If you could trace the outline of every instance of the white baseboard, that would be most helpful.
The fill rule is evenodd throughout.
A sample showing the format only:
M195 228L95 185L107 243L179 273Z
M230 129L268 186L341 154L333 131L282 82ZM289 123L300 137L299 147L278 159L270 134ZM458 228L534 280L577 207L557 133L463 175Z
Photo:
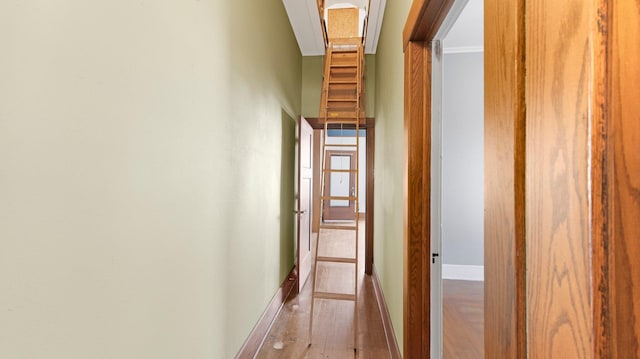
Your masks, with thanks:
M484 281L484 266L470 265L462 265L442 264L442 278L445 279L463 280L478 281Z

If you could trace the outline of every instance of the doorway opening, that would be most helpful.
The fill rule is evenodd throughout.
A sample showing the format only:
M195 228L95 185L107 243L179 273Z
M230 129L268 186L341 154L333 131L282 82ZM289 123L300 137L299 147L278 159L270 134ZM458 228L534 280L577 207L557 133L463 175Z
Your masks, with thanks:
M327 173L324 183L325 187L325 193L330 193L331 196L342 196L347 197L356 195L358 189L359 206L359 218L365 218L367 205L366 200L366 130L360 130L358 134L353 130L337 130L328 130L327 143L327 166L340 172ZM322 212L321 222L353 221L355 217L355 200L331 200L325 202ZM358 142L360 147L358 151L352 150L346 151L337 147L332 149L331 145L347 145L356 143L356 136L360 138ZM354 170L357 162L359 164L358 179ZM358 153L360 158L355 158Z
M456 358L460 357L483 358L484 274L484 120L483 0L456 0L431 44L432 81L431 152L431 250L432 254L431 289L431 358Z
M366 118L365 124L361 125L358 135L360 147L358 151L360 155L359 162L358 180L359 214L360 220L364 222L365 233L364 248L364 272L370 276L373 272L373 251L374 185L374 159L375 135L374 118ZM323 132L324 126L318 118L306 118L314 129L313 159L314 173L312 232L317 234L323 217L323 209L319 200L320 186L321 161L322 143L325 137ZM355 143L356 128L342 128L330 125L327 139L334 144L342 144ZM335 151L344 151L344 147L335 147ZM331 221L341 221L337 220L327 219ZM343 177L343 183L347 177Z

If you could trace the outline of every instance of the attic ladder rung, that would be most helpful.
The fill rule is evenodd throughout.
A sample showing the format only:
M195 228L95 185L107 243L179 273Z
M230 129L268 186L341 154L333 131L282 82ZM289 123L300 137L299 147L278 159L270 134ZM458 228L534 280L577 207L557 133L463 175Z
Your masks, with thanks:
M335 125L347 125L352 126L357 124L355 120L347 120L333 119L329 119L326 124ZM348 128L343 128L343 130L349 130ZM340 128L335 128L336 130L340 130ZM355 130L354 129L354 128L350 128L350 130ZM334 145L326 145L329 146L336 146ZM355 148L355 145L351 146Z
M340 257L320 256L318 256L317 259L318 262L342 263L354 263L356 262L356 258Z
M327 123L334 125L355 125L358 121L355 117L351 118L352 117L338 117L336 118L327 118ZM349 118L347 119L345 121L345 118Z
M353 294L334 293L326 292L320 292L316 291L314 295L314 299L331 299L336 300L355 301L357 297Z
M357 145L355 144L325 144L326 147L357 147Z
M333 49L333 53L357 53L357 48L352 47L346 48L338 47L334 47Z
M357 228L356 226L336 225L331 225L323 224L318 228L323 229L342 230L357 230Z
M329 111L327 115L330 117L337 118L345 118L354 119L359 118L358 113L360 111ZM346 123L349 121L343 121Z
M357 196L321 196L321 199L324 200L335 200L350 201L354 201L358 199Z
M326 172L331 173L353 173L358 172L354 169L325 169L322 171ZM326 145L329 146L331 145Z

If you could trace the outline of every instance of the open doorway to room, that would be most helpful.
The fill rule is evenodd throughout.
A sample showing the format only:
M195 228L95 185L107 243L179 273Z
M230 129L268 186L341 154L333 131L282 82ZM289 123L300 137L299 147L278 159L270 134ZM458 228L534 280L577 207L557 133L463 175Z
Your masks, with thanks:
M359 204L359 218L364 219L366 211L366 130L360 130L358 134L353 130L328 130L327 143L328 147L326 165L335 170L345 171L327 173L324 182L326 188L325 193L330 193L331 196L355 196L355 191L358 190ZM322 221L352 221L355 217L355 201L343 200L326 201L322 210ZM338 147L332 149L331 145L356 144L356 136L358 136L359 151L352 150L348 151ZM357 179L354 171L357 162L359 169ZM360 158L355 158L358 153Z
M367 118L366 124L361 126L358 134L359 152L358 164L359 168L357 181L350 178L348 172L328 180L332 180L339 190L353 191L354 187L350 181L357 182L359 202L359 217L361 225L364 230L363 246L364 256L364 272L371 276L373 264L373 219L374 157L375 135L373 118ZM332 208L321 208L321 202L319 198L321 183L321 158L322 142L325 137L319 119L311 118L310 122L314 128L314 196L312 222L312 230L316 235L323 220L331 222L348 221L353 219L343 219L331 216L326 216L324 212ZM355 142L355 129L342 129L336 127L328 129L328 144L344 145ZM333 147L336 157L336 166L346 165L344 157L345 147ZM351 204L348 200L342 203L338 202L333 204L336 210ZM352 164L355 158L350 158L347 163ZM348 180L351 187L344 187ZM333 150L329 145L328 150Z
M308 346L309 310L312 292L312 287L309 280L300 292L292 292L286 300L280 313L259 345L255 358L290 358L323 356L326 352L337 357L354 357L352 340L353 310L350 302L337 301L323 303L317 307L314 333L318 339L312 346ZM358 357L385 357L390 350L389 337L392 333L383 319L379 309L379 290L376 286L371 270L373 255L373 202L374 118L367 118L367 122L359 132L360 156L359 160L360 220L364 223L358 227L359 255L358 259L360 268L364 267L364 271L359 270L358 279L359 286L358 313ZM306 118L314 129L313 172L314 192L319 191L320 179L321 147L325 136L317 118ZM346 146L329 146L355 142L356 131L352 129L343 129L335 128L327 138L327 149L345 153ZM324 247L318 250L321 256L326 256L337 250L343 251L345 244L349 247L349 241L344 241L338 230L326 234ZM351 286L352 272L347 272L345 276L342 271L331 278L331 284L346 290ZM312 229L322 221L320 202L313 204L312 215ZM329 283L326 271L317 276L321 288ZM337 219L334 224L343 225ZM317 235L316 228L313 238Z
M431 358L483 358L484 276L484 105L483 0L456 0L432 45L432 91L433 97L431 131L431 245L432 249L431 296Z

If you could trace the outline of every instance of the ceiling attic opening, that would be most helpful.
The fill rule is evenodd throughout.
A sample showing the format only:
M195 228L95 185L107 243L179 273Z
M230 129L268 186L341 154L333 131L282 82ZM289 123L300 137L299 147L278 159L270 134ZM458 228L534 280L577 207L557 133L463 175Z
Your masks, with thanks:
M303 56L324 56L326 47L325 35L329 25L332 11L342 12L352 9L358 14L354 17L357 24L356 37L365 37L364 46L364 52L371 55L376 53L384 12L387 0L283 0L286 10L301 52Z

